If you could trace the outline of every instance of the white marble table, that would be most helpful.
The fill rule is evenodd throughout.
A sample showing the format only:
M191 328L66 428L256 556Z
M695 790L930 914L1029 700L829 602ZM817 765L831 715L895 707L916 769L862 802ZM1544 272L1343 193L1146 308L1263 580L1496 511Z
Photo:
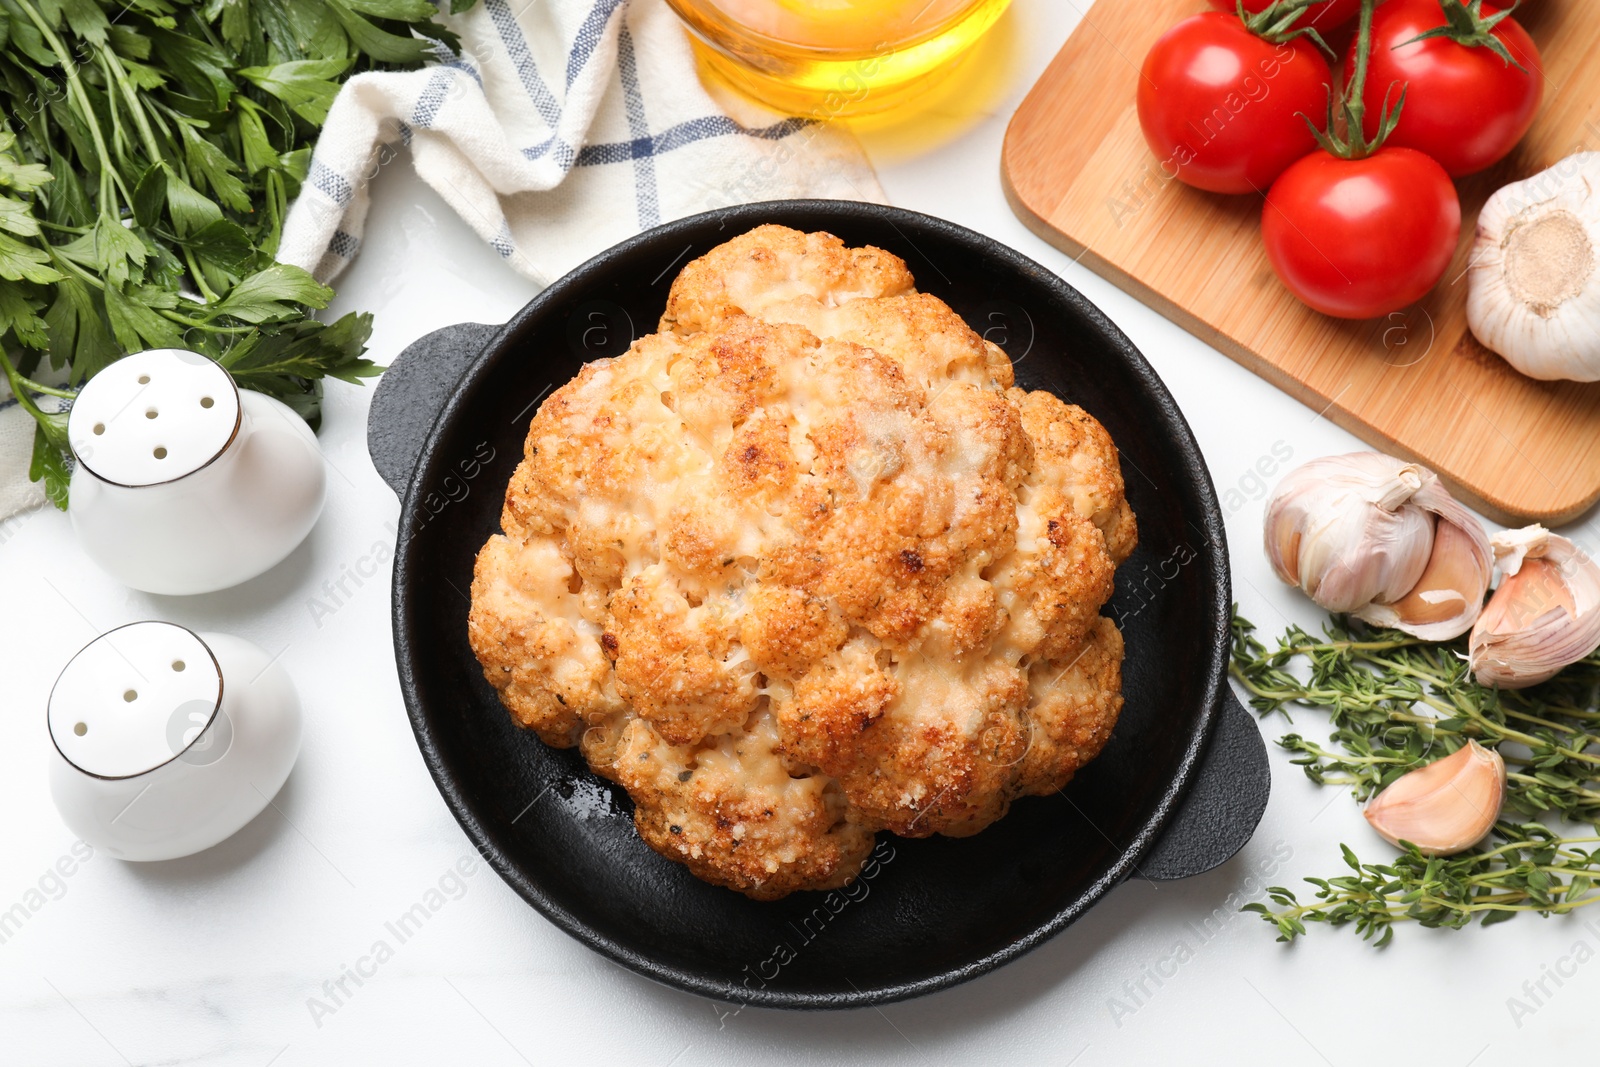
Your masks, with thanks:
M371 390L331 384L322 439L332 468L328 509L307 543L270 574L228 593L179 600L127 592L85 562L63 515L49 510L0 525L0 754L0 913L15 916L0 933L0 1063L8 1065L191 1064L415 1064L620 1063L644 1065L1038 1063L1042 1064L1215 1063L1358 1064L1409 1054L1440 1065L1490 1064L1581 1045L1600 994L1600 922L1527 919L1461 934L1407 930L1381 954L1346 932L1321 929L1293 948L1276 945L1269 927L1233 909L1264 885L1335 873L1341 839L1379 851L1355 806L1342 794L1315 788L1275 750L1273 800L1253 842L1231 863L1186 883L1126 883L1051 944L979 981L909 1003L823 1016L748 1009L724 1021L716 1004L652 984L594 955L535 914L485 867L455 878L456 863L475 854L429 780L401 706L389 629L388 562L399 507L366 458L363 429ZM307 701L304 753L276 804L229 842L188 860L139 866L98 855L80 861L47 796L43 712L50 685L69 654L99 631L146 617L235 633L281 655ZM1032 236L1006 209L996 166L1007 116L1082 15L1073 0L1019 0L985 47L992 78L968 78L914 127L878 127L863 134L893 202L973 226L1035 257L1079 287L1130 335L1164 377L1196 431L1228 511L1235 591L1245 613L1268 630L1319 621L1318 611L1277 584L1258 551L1263 459L1291 450L1295 461L1353 448L1358 442ZM397 163L381 176L367 243L334 308L375 312L374 354L381 362L426 330L464 320L501 322L533 293ZM341 977L386 937L385 924L442 885L446 892L429 922L335 999ZM1512 1015L1512 996L1535 1009Z

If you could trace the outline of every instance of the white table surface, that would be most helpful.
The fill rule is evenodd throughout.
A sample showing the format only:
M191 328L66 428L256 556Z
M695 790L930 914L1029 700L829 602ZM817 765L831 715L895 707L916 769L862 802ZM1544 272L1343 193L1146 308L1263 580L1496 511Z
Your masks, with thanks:
M680 1067L741 1064L1216 1063L1354 1064L1412 1057L1437 1065L1493 1064L1582 1044L1600 994L1600 921L1529 919L1458 933L1406 929L1381 953L1344 931L1319 927L1292 948L1275 944L1269 926L1228 906L1271 884L1337 873L1341 840L1374 857L1384 852L1345 793L1315 787L1274 748L1272 801L1252 843L1224 867L1182 883L1127 882L1053 942L991 975L940 994L883 1008L817 1015L748 1009L722 1020L720 1005L654 984L602 959L545 922L485 867L337 1009L319 1016L309 1005L472 848L429 780L402 709L390 639L388 571L330 593L342 575L387 557L399 508L364 451L369 390L330 383L322 441L331 469L328 508L307 542L274 571L234 591L192 598L153 597L123 589L82 558L65 516L49 509L0 525L0 804L0 911L25 901L31 917L0 944L0 1063L8 1065L621 1063ZM307 727L300 762L273 806L228 842L190 859L140 866L97 854L59 880L47 875L75 843L48 801L43 720L48 688L70 654L101 631L147 617L234 633L280 655L306 701ZM997 164L1006 119L1082 15L1072 0L1017 0L973 66L914 123L870 127L863 134L892 202L974 227L1031 255L1081 289L1127 332L1164 378L1195 429L1219 491L1241 490L1228 520L1236 599L1264 630L1319 623L1321 613L1275 581L1258 550L1264 484L1253 474L1259 459L1291 448L1295 462L1358 447L1357 441L1028 233L1003 202ZM397 162L380 177L366 245L332 309L375 312L374 356L381 362L427 330L461 321L501 322L534 294ZM1318 715L1305 712L1295 727L1319 732ZM1545 977L1537 1007L1522 986ZM1513 1016L1512 996L1536 1010Z

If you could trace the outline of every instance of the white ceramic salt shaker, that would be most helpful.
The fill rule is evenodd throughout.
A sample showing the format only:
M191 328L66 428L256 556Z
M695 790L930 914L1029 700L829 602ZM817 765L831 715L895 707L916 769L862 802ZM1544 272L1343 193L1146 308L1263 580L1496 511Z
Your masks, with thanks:
M302 723L300 701L285 671L259 648L241 639L216 633L198 634L175 624L147 620L107 632L82 649L62 671L51 694L47 716L52 743L49 778L53 800L68 828L92 846L126 860L164 860L199 852L229 837L262 811L284 783L299 752Z
M308 534L323 506L326 474L316 436L294 411L276 399L237 387L230 374L216 362L193 352L167 348L129 355L105 368L82 388L69 415L68 438L78 462L70 483L69 515L83 548L106 572L133 588L160 594L195 594L227 588L263 573L288 555Z

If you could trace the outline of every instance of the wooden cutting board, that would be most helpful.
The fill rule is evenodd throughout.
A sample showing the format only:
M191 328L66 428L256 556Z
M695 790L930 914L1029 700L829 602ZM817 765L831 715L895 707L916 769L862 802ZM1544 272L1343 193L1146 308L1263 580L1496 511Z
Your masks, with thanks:
M1479 208L1494 189L1542 170L1577 149L1600 150L1600 8L1590 0L1540 0L1518 10L1518 17L1538 42L1546 65L1547 88L1539 119L1523 143L1502 164L1459 182L1463 219L1461 246L1443 282L1422 304L1384 319L1353 323L1321 316L1298 302L1274 277L1258 236L1262 197L1206 194L1165 178L1140 133L1134 102L1139 64L1156 38L1178 19L1206 9L1201 0L1098 0L1020 107L1006 134L1001 173L1015 213L1040 235L1231 357L1380 450L1420 461L1443 477L1460 498L1500 522L1560 524L1575 519L1600 498L1600 384L1538 382L1522 376L1472 338L1465 319L1466 264Z

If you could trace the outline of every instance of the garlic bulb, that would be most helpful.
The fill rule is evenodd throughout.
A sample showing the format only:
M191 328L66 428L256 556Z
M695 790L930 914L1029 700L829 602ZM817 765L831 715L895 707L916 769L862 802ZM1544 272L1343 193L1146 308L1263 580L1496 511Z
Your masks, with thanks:
M1480 213L1473 252L1469 261L1468 322L1476 338L1524 374L1540 380L1600 381L1600 280L1596 245L1600 243L1600 151L1574 154L1529 179L1506 186L1491 196Z
M1363 814L1372 826L1387 842L1399 846L1401 841L1411 841L1425 856L1447 856L1469 849L1488 835L1501 811L1506 785L1506 768L1500 755L1470 739L1466 746L1447 757L1407 773L1390 784L1369 802Z
M1395 628L1429 640L1448 640L1466 632L1477 618L1493 571L1489 543L1478 520L1448 494L1431 470L1371 451L1316 459L1290 472L1278 485L1266 508L1265 549L1278 578L1303 590L1322 608L1349 613L1374 625Z
M1546 681L1564 667L1589 655L1600 645L1600 566L1567 539L1536 525L1495 535L1491 542L1504 578L1473 628L1469 644L1469 662L1478 683L1514 690Z

